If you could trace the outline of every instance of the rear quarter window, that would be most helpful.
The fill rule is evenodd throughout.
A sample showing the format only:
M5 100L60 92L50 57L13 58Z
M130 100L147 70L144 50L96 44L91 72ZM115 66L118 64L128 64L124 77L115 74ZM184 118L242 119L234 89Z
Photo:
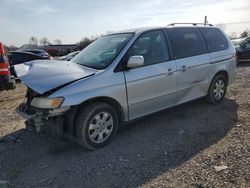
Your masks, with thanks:
M218 29L216 28L202 28L200 29L206 41L209 53L210 52L215 52L225 50L228 48L228 42L226 38L222 32Z
M173 52L176 60L177 59L184 58L193 56L200 55L207 53L207 48L203 37L201 33L198 28L172 28L167 30L169 31L168 32L172 46Z

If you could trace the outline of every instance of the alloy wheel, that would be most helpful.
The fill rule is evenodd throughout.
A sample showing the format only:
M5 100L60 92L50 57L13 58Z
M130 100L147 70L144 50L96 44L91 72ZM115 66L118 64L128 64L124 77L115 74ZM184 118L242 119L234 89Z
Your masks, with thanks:
M114 122L112 117L110 113L106 112L101 112L97 114L91 119L90 124L88 130L88 135L91 141L95 143L101 143L108 139L112 132Z
M225 88L225 83L222 79L218 79L215 83L213 93L214 93L214 97L216 100L220 100L224 95L225 91L226 86Z

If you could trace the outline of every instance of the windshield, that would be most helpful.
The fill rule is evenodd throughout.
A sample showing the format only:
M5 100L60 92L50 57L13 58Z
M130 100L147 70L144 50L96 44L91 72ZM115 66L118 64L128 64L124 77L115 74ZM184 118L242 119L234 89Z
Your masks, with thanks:
M82 65L96 69L104 69L111 64L114 59L120 52L125 46L128 43L132 36L132 33L128 33L124 34L119 34L109 35L101 37L92 43L84 49L77 55L71 60L71 61L76 63Z

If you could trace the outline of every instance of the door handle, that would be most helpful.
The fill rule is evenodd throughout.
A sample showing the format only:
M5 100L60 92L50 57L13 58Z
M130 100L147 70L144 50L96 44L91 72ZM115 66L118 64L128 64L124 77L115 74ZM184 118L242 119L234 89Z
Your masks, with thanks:
M173 73L173 72L171 68L169 68L168 71L168 75L174 74Z
M187 68L184 64L181 69L183 72L186 71Z

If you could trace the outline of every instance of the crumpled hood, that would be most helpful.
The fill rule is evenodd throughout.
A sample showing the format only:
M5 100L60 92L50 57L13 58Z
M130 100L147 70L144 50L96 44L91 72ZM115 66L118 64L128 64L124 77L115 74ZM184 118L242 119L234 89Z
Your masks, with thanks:
M53 89L66 84L94 74L98 71L97 70L85 67L72 62L67 61L47 60L37 60L35 61L27 62L23 64L15 65L15 71L18 77L26 86L39 93L42 94Z

